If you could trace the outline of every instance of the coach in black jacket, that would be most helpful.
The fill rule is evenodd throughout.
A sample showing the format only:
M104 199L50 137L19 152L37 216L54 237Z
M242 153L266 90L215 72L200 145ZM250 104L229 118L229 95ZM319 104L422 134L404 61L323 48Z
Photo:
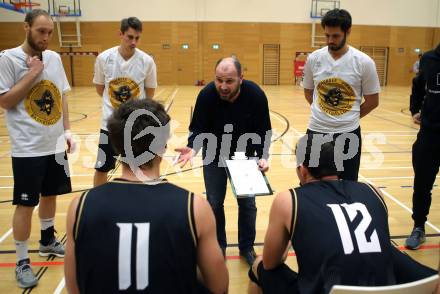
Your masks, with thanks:
M436 49L426 52L422 57L420 61L420 70L417 76L413 80L412 93L410 99L410 109L414 122L421 125L416 141L413 146L412 153L412 158L414 173L413 213L414 227L410 237L406 241L405 246L410 249L417 249L425 240L425 232L424 227L431 203L431 191L439 169L440 163L440 54L440 43Z

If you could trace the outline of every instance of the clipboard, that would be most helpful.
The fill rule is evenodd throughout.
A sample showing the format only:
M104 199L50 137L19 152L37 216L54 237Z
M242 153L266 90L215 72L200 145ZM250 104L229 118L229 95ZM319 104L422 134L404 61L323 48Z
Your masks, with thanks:
M258 170L258 166L256 161L252 159L248 159L245 157L239 157L235 156L235 158L231 160L225 160L223 157L224 164L231 186L233 192L236 198L243 198L272 195L273 191L267 178L264 173Z

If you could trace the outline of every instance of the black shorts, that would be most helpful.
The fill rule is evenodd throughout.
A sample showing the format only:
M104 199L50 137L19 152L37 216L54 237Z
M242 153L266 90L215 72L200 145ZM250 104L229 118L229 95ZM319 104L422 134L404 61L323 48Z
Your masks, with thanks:
M281 294L285 293L294 294L299 293L298 288L297 280L298 274L292 270L284 263L276 268L271 270L265 270L261 261L257 267L258 280L254 274L251 267L248 274L251 281L257 284L262 290L264 294Z
M49 196L54 196L68 193L72 191L66 152L58 154L34 157L12 157L12 165L14 181L13 205L34 206L38 205L40 194L42 197ZM58 163L61 159L62 163ZM57 163L57 158L59 159Z
M108 131L101 129L100 132L98 151L96 165L95 163L95 168L97 171L104 172L108 172L114 169L115 167L116 159L116 155L114 151L112 146L111 146L108 134Z
M360 167L362 144L361 128L359 127L352 131L345 133L336 133L332 134L333 136L333 141L336 141L337 137L343 134L353 134L357 136L359 140L359 145L356 154L350 159L344 160L343 164L344 170L339 172L339 177L346 180L357 181ZM349 150L350 145L350 141L346 139L344 147L343 154L347 154ZM317 132L307 129L307 134L319 134L328 135L326 134Z

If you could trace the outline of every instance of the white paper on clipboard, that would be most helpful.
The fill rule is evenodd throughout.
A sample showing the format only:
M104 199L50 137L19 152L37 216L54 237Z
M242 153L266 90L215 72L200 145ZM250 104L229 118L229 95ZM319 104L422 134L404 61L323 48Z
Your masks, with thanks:
M231 181L234 187L236 195L249 195L268 194L272 193L269 188L267 184L263 174L258 168L257 162L254 160L225 160L231 179Z

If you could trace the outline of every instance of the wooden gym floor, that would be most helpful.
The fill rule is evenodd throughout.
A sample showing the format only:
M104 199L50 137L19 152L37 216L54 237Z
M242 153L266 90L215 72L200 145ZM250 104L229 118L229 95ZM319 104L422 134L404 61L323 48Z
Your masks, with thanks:
M363 149L360 180L372 183L383 189L389 210L389 224L393 243L420 262L436 268L439 260L440 211L440 188L434 185L431 211L426 229L428 236L427 241L418 251L408 251L403 248L404 241L412 228L411 211L411 203L413 172L411 165L411 147L417 134L418 126L412 123L408 109L410 87L385 87L381 93L379 107L361 121L363 140ZM66 293L63 277L63 259L42 258L38 256L39 224L37 213L34 213L33 225L30 240L30 254L34 269L40 279L39 285L35 289L23 291L16 287L14 275L15 255L11 224L14 208L11 204L13 184L9 140L4 118L0 123L0 293ZM295 171L295 160L293 149L299 136L306 130L309 116L309 108L303 96L302 89L297 86L265 86L264 90L268 96L274 133L270 161L271 168L267 175L273 189L278 192L298 184ZM97 150L97 143L101 112L101 100L92 87L76 87L69 95L70 115L72 131L77 135L78 151L69 157L73 189L77 191L91 187ZM175 155L174 148L186 144L190 114L200 87L190 86L162 86L157 89L155 99L160 100L168 109L173 121L173 135L162 166L162 174L175 173L167 177L170 181L200 194L204 193L202 172L200 168L200 157L195 160L192 171L188 165L182 171L170 164ZM229 245L227 251L227 263L230 275L230 293L246 293L248 280L246 263L238 257L237 236L237 205L229 187L225 203L227 234ZM258 213L257 220L256 252L261 255L263 240L268 221L269 211L273 196L257 198ZM65 241L65 219L67 208L72 198L81 193L77 192L59 197L56 218L56 228L60 239ZM287 261L292 268L298 269L292 252ZM0 118L4 116L4 111L0 109ZM113 176L117 176L120 171L116 170ZM436 184L440 183L438 174Z

